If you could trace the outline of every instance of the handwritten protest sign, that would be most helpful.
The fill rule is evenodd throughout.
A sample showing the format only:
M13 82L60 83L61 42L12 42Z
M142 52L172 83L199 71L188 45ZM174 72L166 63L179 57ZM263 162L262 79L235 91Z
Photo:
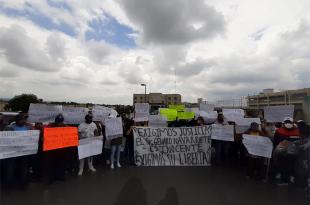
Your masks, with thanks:
M79 158L80 159L84 159L84 158L92 156L101 154L102 153L103 143L103 138L101 137L89 137L91 138L87 138L79 140L78 152Z
M150 105L147 103L136 103L135 106L135 116L134 121L137 122L141 122L148 121L149 119L149 115Z
M123 135L123 133L122 118L120 117L116 118L107 118L105 121L105 131L106 137L108 140L120 137L124 136Z
M171 104L167 107L170 109L178 110L176 111L178 112L184 112L185 110L185 105L181 104Z
M214 111L215 105L213 104L200 103L199 106L199 108L201 111L210 112Z
M294 116L294 105L285 105L281 106L273 106L265 107L264 110L264 116L267 122L282 122L285 117L289 117L293 118Z
M10 158L15 157L27 155L36 154L38 150L38 146L39 136L40 132L36 130L30 130L28 131L6 131L0 132L0 159Z
M230 125L223 125L213 124L212 127L212 133L211 138L216 140L227 141L234 141L234 126Z
M260 118L240 118L235 121L236 123L236 133L238 134L242 134L248 130L249 129L252 122L255 122L260 125L261 123L261 122Z
M193 112L178 112L177 114L177 118L180 120L187 120L194 119L195 117L195 113Z
M139 166L210 166L211 148L211 126L201 126L199 127L190 127L168 128L137 127L133 127L134 135L135 162Z
M63 106L62 111L64 118L64 123L69 124L79 124L85 121L85 117L88 113L88 109L87 108L79 107Z
M157 115L150 115L149 118L149 127L167 127L167 118L165 116Z
M243 139L242 141L246 148L250 155L251 154L257 156L269 158L272 156L273 144L269 138L260 136L255 136L243 134L243 136L242 134Z
M242 118L244 118L245 115L244 110L240 109L223 109L223 114L224 116L227 120L228 121L234 122Z
M60 105L56 105L38 104L33 104L31 103L29 107L28 116L29 114L28 121L33 123L38 122L54 122L55 118L58 114L62 113L62 106Z
M105 119L108 118L111 113L111 108L110 108L103 106L95 105L92 109L93 120L95 121L99 121L104 122Z
M169 122L171 121L175 121L177 116L177 111L175 109L161 108L159 110L161 116L165 116Z
M44 130L43 151L45 151L57 149L74 146L78 146L78 129L75 127L56 127L54 128L44 128Z

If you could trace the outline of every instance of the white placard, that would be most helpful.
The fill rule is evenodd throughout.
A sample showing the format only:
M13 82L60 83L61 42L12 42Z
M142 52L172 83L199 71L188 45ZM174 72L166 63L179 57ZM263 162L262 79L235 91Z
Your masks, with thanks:
M200 103L199 106L199 110L203 111L210 112L214 111L215 105L214 104L210 104Z
M149 114L147 113L135 113L134 121L137 122L147 122L149 119Z
M92 138L87 138L79 140L78 152L79 158L80 159L84 159L84 158L92 156L101 154L102 153L103 145L103 138L101 137L90 137Z
M273 144L271 140L269 138L261 136L257 136L242 134L243 139L242 141L246 148L250 155L251 154L257 156L269 158L273 157L272 156Z
M29 116L27 120L32 123L39 122L54 122L55 119L58 114L62 113L62 105L56 105L38 104L34 104L30 103L28 114Z
M211 138L216 140L227 141L234 141L234 126L232 125L223 125L213 124L212 127L212 133Z
M99 121L104 122L106 118L108 118L111 112L111 108L110 108L103 106L95 105L92 109L93 121Z
M174 127L164 128L142 127L133 127L134 137L135 163L139 166L209 166L211 157L211 126L201 126L197 127L180 127L176 128Z
M289 117L294 118L294 105L284 105L282 106L273 106L265 107L264 110L264 116L267 122L282 122L285 117Z
M39 139L40 131L36 130L30 130L28 131L4 131L0 132L0 159L10 158L15 157L27 155L36 154L38 151L38 143Z
M64 123L69 124L80 124L85 121L85 117L88 113L88 109L86 108L81 107L63 106L62 111L64 118Z
M167 118L165 116L157 115L150 115L149 117L149 121L148 126L151 127L167 127Z
M151 106L147 103L135 103L135 113L149 113L150 107Z
M108 139L108 140L120 137L124 136L123 135L123 133L122 118L120 117L116 118L106 118L105 121L105 129L106 139Z
M223 114L225 118L228 121L234 122L243 118L244 118L245 115L244 110L240 109L223 109Z
M261 123L261 122L260 118L240 118L235 121L236 123L236 133L238 134L242 134L248 130L249 129L252 122L255 122L260 125Z

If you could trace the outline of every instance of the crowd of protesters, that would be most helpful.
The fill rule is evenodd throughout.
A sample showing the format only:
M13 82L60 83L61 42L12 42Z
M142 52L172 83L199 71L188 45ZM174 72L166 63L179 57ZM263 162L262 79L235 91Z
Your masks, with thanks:
M64 117L61 113L56 117L54 122L46 125L39 123L31 124L27 122L27 115L21 113L16 116L14 121L4 127L2 117L0 114L0 131L13 131L40 130L39 148L38 154L4 159L0 159L1 177L1 185L8 188L19 187L24 189L30 180L40 180L47 184L51 184L56 180L64 181L67 174L74 173L82 177L87 161L87 167L90 172L96 172L95 166L105 165L110 167L111 169L120 168L124 165L129 166L135 166L134 153L134 141L133 126L148 126L146 121L137 123L133 119L123 118L124 131L123 137L119 137L112 140L105 140L105 127L101 122L93 121L91 112L85 116L85 122L77 126L80 139L102 136L104 147L101 155L90 157L84 159L78 160L78 154L77 147L70 147L43 152L43 133L44 127L64 127L69 125L64 124ZM294 122L292 118L288 117L280 123L272 124L262 120L260 124L253 122L250 127L244 134L267 137L271 139L274 145L273 155L271 159L250 155L242 143L242 134L234 134L235 139L234 142L216 140L212 140L212 166L236 167L242 170L247 178L275 182L279 185L286 185L293 183L306 187L309 176L309 167L302 165L309 162L309 131L305 122L302 121ZM177 120L168 124L169 127L200 126L209 124L226 125L235 125L235 123L227 121L222 112L218 112L217 119L213 122L206 123L203 117L199 117L191 120Z

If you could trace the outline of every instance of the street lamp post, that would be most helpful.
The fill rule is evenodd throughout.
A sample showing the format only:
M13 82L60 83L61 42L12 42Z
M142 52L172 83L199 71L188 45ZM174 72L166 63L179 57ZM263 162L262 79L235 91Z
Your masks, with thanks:
M145 93L144 97L145 99L144 100L146 104L146 84L142 84L140 85L145 87Z

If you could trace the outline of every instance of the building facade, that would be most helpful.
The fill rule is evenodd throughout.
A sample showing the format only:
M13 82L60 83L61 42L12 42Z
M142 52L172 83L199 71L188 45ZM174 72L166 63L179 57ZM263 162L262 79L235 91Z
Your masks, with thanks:
M296 110L297 109L303 109L303 106L304 100L306 96L310 96L310 88L303 88L305 89L289 90L279 92L275 92L274 93L272 89L267 89L263 92L257 95L248 96L248 98L247 103L249 108L261 109L266 106L287 105L295 105Z
M142 103L146 102L150 104L152 106L165 107L169 105L170 104L181 104L182 101L181 96L180 94L170 94L154 93L150 93L148 94L133 94L133 104L138 103Z

